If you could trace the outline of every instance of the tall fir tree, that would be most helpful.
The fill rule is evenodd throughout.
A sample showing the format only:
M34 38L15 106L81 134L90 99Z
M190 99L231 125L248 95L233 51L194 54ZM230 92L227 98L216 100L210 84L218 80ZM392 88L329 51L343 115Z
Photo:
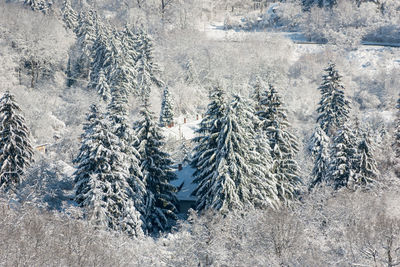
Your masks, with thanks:
M174 113L173 108L174 110L173 102L167 85L164 89L163 93L161 109L159 121L161 126L164 126L169 125L173 123L174 115Z
M321 93L321 99L319 103L319 107L317 108L318 116L317 121L328 136L332 137L339 128L345 123L348 118L349 110L349 101L345 99L344 88L341 82L341 77L336 69L335 64L330 63L327 69L325 69L326 73L323 77L323 82L319 89Z
M0 100L0 169L0 189L7 190L14 190L22 181L26 170L33 161L33 150L29 136L30 134L28 128L22 115L20 114L21 110L15 100L15 97L7 91Z
M141 166L147 191L147 200L146 221L148 231L155 234L161 231L169 230L177 219L177 199L175 194L177 190L170 182L176 179L176 175L173 171L172 166L172 161L169 154L163 151L164 139L161 129L155 122L155 118L150 109L148 97L142 99L143 103L140 111L141 119L135 123L135 129L138 140L135 146L140 155L141 161Z
M112 98L111 97L110 87L106 78L105 73L103 69L101 69L99 73L97 87L96 85L96 90L101 97L104 101L108 101Z
M336 135L333 140L332 149L331 147L330 165L328 175L328 183L332 185L335 189L339 189L343 187L349 187L354 184L355 178L356 173L358 168L356 163L358 155L357 150L357 140L349 126L347 122L338 130Z
M233 101L227 108L226 112L220 120L213 123L210 130L213 134L209 140L210 147L205 146L198 152L196 163L196 169L194 182L198 184L193 193L197 198L197 210L213 209L225 213L231 210L270 206L276 206L278 202L276 183L273 175L270 175L269 166L262 154L258 153L262 148L257 151L254 128L254 122L256 118L250 104L245 101L239 96L235 96ZM215 127L221 128L217 132ZM213 147L215 141L217 147Z
M63 20L67 29L72 29L70 30L75 31L78 25L78 16L74 9L72 8L70 0L64 0L61 10L62 16L63 16Z
M136 193L128 183L130 174L127 166L124 162L125 155L121 149L119 138L113 133L111 123L102 116L95 105L92 105L87 116L87 122L83 125L84 132L82 135L82 144L78 155L74 162L76 165L76 170L74 174L76 201L80 207L84 208L86 218L92 223L100 228L109 228L116 231L120 231L132 236L143 236L141 215L135 206L134 199L137 198Z
M330 154L329 156L330 140L326 134L318 125L311 139L311 145L310 147L311 153L314 159L314 165L312 171L312 180L310 185L310 189L314 188L317 185L326 182L327 175L329 168Z
M354 186L365 187L375 182L378 177L379 172L377 168L377 163L374 156L374 149L369 136L367 133L363 133L360 141L357 148L358 157L355 163L359 166L356 166L357 172L355 176Z
M267 86L263 80L260 76L256 76L252 85L252 89L253 89L251 97L253 100L255 104L255 111L256 113L261 111L262 110L261 103L263 93L267 88Z
M151 91L151 87L155 86L159 88L163 87L164 85L163 81L159 77L159 68L154 59L154 53L153 42L149 35L145 31L141 30L138 33L136 44L136 51L138 51L136 63L138 90L136 93L138 95L146 95Z
M81 52L75 66L75 74L79 77L88 78L90 71L90 67L92 60L92 51L93 45L96 39L96 26L98 23L98 17L96 12L92 10L87 11L81 11L78 16L78 25L76 28L77 44Z
M271 150L271 155L273 160L272 173L274 174L277 181L277 188L281 201L286 204L293 200L302 182L299 173L299 167L295 159L295 157L298 151L298 144L295 136L289 132L290 125L287 119L286 110L283 108L281 98L278 93L271 84L268 89L263 92L260 104L261 110L257 114L261 122L260 126L269 139Z

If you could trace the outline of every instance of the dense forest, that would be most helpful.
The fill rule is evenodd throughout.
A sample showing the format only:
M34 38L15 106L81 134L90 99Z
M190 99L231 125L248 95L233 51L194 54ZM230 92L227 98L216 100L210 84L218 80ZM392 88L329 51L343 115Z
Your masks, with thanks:
M373 266L396 266L400 264L400 28L400 3L396 0L215 0L140 0L124 1L102 0L4 0L0 7L0 266Z

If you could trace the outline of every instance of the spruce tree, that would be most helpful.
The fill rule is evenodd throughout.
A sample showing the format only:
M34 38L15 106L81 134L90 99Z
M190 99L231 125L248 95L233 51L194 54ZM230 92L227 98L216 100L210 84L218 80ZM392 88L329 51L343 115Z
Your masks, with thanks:
M150 110L148 96L142 99L143 104L140 112L141 118L135 125L135 129L138 140L135 146L140 155L141 163L141 168L146 186L147 192L147 200L146 221L148 231L152 233L168 230L177 219L177 200L175 194L177 189L169 183L177 178L172 169L172 161L169 155L162 150L164 145L164 139L160 127L156 124L154 116Z
M358 145L358 158L356 162L358 171L355 176L354 186L360 186L364 187L374 182L378 177L378 173L377 165L376 161L374 157L374 150L369 137L367 133L364 133L360 143Z
M319 89L321 93L321 99L319 103L319 107L317 108L318 116L317 121L320 125L320 126L326 133L330 137L345 123L348 118L349 108L349 101L345 97L344 92L344 88L341 83L341 77L338 72L335 68L335 64L330 63L327 69L324 70L328 73L323 76L323 82Z
M15 101L15 97L7 91L0 100L0 136L1 140L0 145L0 188L4 190L13 189L21 183L23 179L26 170L33 161L33 149L29 137L30 133L25 123L24 117L20 114L21 110Z
M161 108L160 117L159 121L161 126L165 126L170 124L173 123L174 112L173 111L173 104L171 96L167 85L164 89L163 95Z
M65 27L74 31L76 30L78 23L77 13L74 10L71 5L71 4L70 0L64 0L61 10L62 16L63 16L63 20L65 24Z
M138 90L136 93L138 95L144 95L148 94L151 90L152 85L153 86L161 87L165 85L158 76L159 74L159 68L154 59L153 42L149 35L142 30L139 31L136 43L136 51L138 51L136 63Z
M96 85L96 90L101 97L104 101L107 101L111 99L110 88L103 69L101 69L99 73L97 87Z
M329 153L330 141L329 137L326 134L318 125L312 137L311 142L311 152L314 159L314 166L312 170L312 180L310 185L310 189L314 188L316 185L326 181L327 175L329 168L329 163L330 157Z
M137 192L133 191L131 187L128 183L130 174L128 167L125 163L126 156L121 149L120 140L113 132L111 123L102 116L95 105L92 105L84 127L84 132L82 136L82 144L78 155L74 162L77 166L74 174L75 188L76 195L75 199L79 206L84 208L86 218L92 223L100 228L107 227L113 230L120 231L132 236L140 236L143 234L142 229L142 220L133 200L137 197Z
M271 155L273 160L272 173L274 174L277 181L277 188L280 199L284 204L288 204L294 197L299 188L301 181L299 174L299 167L295 159L295 157L298 151L298 144L295 136L289 132L290 125L287 119L287 115L280 97L274 87L270 85L268 90L264 91L259 105L261 109L257 114L261 122L260 127L268 137L271 149Z
M250 104L245 101L239 96L235 96L233 101L228 107L222 118L218 121L214 121L210 126L211 137L208 144L197 151L195 182L197 186L193 193L198 198L196 206L198 210L213 209L225 213L232 210L253 208L255 207L276 206L278 200L275 180L268 170L270 166L266 163L262 154L258 153L255 139L254 124L256 118ZM221 128L217 132L215 127ZM214 142L217 146L214 148Z
M33 11L40 11L46 14L47 13L51 10L53 3L51 0L24 0L24 5L26 5L30 7Z
M253 86L252 84L253 91L251 97L253 100L255 104L255 111L256 113L261 111L262 109L262 107L260 106L263 93L267 88L266 84L265 83L260 76L257 76L255 79Z
M343 187L348 187L354 183L355 179L355 175L357 171L357 147L356 138L353 133L353 132L349 127L348 123L346 123L338 130L336 135L334 138L331 150L331 158L329 170L328 175L328 183L332 185L335 189L339 189Z
M107 107L107 118L111 121L112 132L118 137L120 150L124 154L123 163L124 166L128 166L130 177L129 175L128 183L135 194L134 204L137 209L141 214L145 213L145 200L146 191L140 166L140 155L134 146L135 142L138 140L133 130L129 125L128 120L128 93L123 70L118 68L114 73L111 85L111 101Z

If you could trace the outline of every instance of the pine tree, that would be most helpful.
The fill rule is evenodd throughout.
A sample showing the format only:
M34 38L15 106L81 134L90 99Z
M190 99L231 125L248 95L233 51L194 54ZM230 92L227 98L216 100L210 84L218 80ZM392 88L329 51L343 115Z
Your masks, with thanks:
M349 101L345 99L344 88L341 84L341 77L335 68L335 64L330 63L327 69L324 70L328 73L323 76L323 82L319 89L321 92L322 97L317 110L319 114L317 121L320 125L327 135L331 137L337 130L340 127L345 123L348 118L349 108Z
M374 150L371 143L370 138L368 134L364 133L360 143L358 145L358 160L355 162L359 165L355 167L359 170L355 176L354 186L360 186L364 187L372 183L377 179L378 175L377 164L373 155Z
M165 85L158 76L159 72L159 67L154 61L153 42L149 35L142 30L139 31L136 43L136 50L138 51L136 65L137 76L138 88L137 95L144 95L148 94L151 90L152 85L153 86L161 87Z
M135 125L135 129L138 140L135 146L140 155L141 161L141 169L143 173L147 191L147 207L146 216L147 228L149 232L156 233L169 229L177 218L177 200L175 194L177 189L169 183L177 178L171 167L172 161L169 154L165 153L162 149L164 145L164 138L161 130L155 122L155 118L149 109L150 107L147 97L143 99L143 104L140 113L142 118Z
M339 189L343 187L347 187L352 184L355 179L355 175L357 171L357 167L355 163L357 160L357 147L356 138L353 133L350 129L348 124L346 123L338 130L336 135L334 138L331 150L331 158L328 176L328 183L332 185L335 189Z
M159 122L160 120L160 125L163 126L169 125L174 122L173 121L174 114L173 109L173 104L172 99L168 88L167 85L164 89L162 101L160 117Z
M207 144L197 151L195 182L197 186L193 193L198 198L196 206L198 210L212 209L220 211L224 213L231 210L252 208L255 207L276 206L278 200L275 181L272 175L269 175L269 166L264 160L263 154L258 154L255 139L254 124L254 120L257 120L250 105L239 96L235 96L233 101L228 107L226 112L222 118L214 121L209 132L212 132ZM209 107L214 108L215 103ZM219 133L215 128L220 128Z
M395 128L395 137L394 148L396 155L396 157L400 159L400 97L397 102L397 110L398 108L397 114L397 118Z
M253 86L252 84L253 90L251 97L253 100L255 104L255 112L260 112L262 109L261 105L260 107L263 91L264 91L268 88L267 87L263 80L262 80L260 76L257 76L255 79Z
M184 80L187 84L191 85L192 84L198 84L199 82L198 74L194 66L193 61L192 59L188 59L184 67L185 71L185 75Z
M294 198L296 191L298 191L301 181L299 174L299 166L295 160L295 156L298 151L298 144L295 136L288 131L290 125L287 119L286 111L282 106L281 98L278 94L274 87L270 85L269 89L264 92L260 103L259 104L262 110L257 113L258 116L261 122L260 126L269 139L271 150L271 154L273 161L272 171L277 181L277 187L280 199L283 203L287 204Z
M111 101L107 107L107 117L111 123L112 131L118 138L120 151L124 154L123 165L128 166L130 177L129 175L128 183L135 194L134 204L136 208L141 214L145 214L145 199L146 191L140 166L140 155L134 146L138 139L133 130L129 125L128 120L128 93L127 91L123 73L121 70L117 69L114 74L111 86Z
M82 136L82 143L79 154L74 162L77 166L74 175L76 196L75 199L79 206L84 208L86 217L91 222L98 227L107 227L113 230L120 231L132 236L140 236L143 234L142 229L142 221L139 213L135 206L133 199L137 198L136 193L128 183L129 177L129 173L128 166L123 163L126 156L121 149L120 140L112 131L111 125L109 121L104 119L95 105L92 105L86 123L83 127L85 131Z
M96 12L92 10L87 11L83 11L79 13L78 20L78 25L76 29L77 41L78 46L81 50L81 53L76 64L75 68L75 72L81 77L85 78L89 77L89 72L92 60L92 48L94 43L96 39L96 26L98 23L98 18Z
M70 29L73 31L75 31L77 27L78 23L77 14L72 7L71 4L70 0L64 0L61 10L61 11L66 28Z
M23 179L25 171L33 161L33 149L29 137L30 133L25 123L23 116L19 114L22 111L15 101L15 97L7 91L0 100L0 136L1 140L0 145L0 188L4 190L13 189L21 183Z
M314 188L316 185L326 181L327 175L329 168L329 161L330 157L329 153L330 139L322 129L318 125L312 137L311 142L311 152L314 159L314 166L312 172L312 181L310 185L310 189Z
M99 73L98 82L97 87L96 85L96 90L101 97L104 101L107 101L111 99L110 88L107 81L105 74L103 69L101 69Z
M30 7L33 11L41 11L46 14L46 13L50 12L53 4L54 3L50 0L25 0L24 3L24 5L26 5Z

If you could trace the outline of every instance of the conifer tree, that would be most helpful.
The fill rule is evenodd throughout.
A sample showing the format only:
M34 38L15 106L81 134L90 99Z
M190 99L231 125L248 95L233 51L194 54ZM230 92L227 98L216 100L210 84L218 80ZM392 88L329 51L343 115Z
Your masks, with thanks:
M138 91L134 93L138 95L144 95L148 94L151 90L152 86L162 87L164 84L158 76L159 74L159 69L158 65L154 62L153 42L149 35L142 30L139 31L136 43L136 50L138 51L136 64Z
M268 136L271 149L271 155L273 160L272 173L274 174L277 181L277 188L280 199L284 204L288 204L294 197L296 192L299 188L301 181L299 174L299 167L295 159L295 156L298 151L298 144L295 136L288 131L290 125L287 119L286 111L282 106L281 98L278 94L274 87L270 85L268 90L263 92L260 104L261 110L257 114L261 122L260 126L267 136Z
M321 92L321 101L319 102L319 106L317 110L318 114L317 122L319 123L321 128L325 131L328 136L334 135L338 128L344 124L348 118L349 108L349 101L345 97L344 92L344 88L341 83L341 77L338 72L335 68L335 64L330 63L327 69L324 70L328 73L323 76L323 82L319 89Z
M214 121L210 126L209 132L213 133L209 139L209 147L205 146L197 152L195 179L197 186L193 193L198 198L196 206L198 210L212 209L220 211L224 213L233 210L240 209L244 209L256 207L275 206L278 200L275 179L269 172L269 167L264 160L263 154L258 154L255 140L254 125L254 120L257 120L250 105L239 96L235 96L234 99L227 109L220 121ZM220 131L216 131L215 127L219 127ZM212 104L208 107L214 108ZM213 148L215 141L216 147Z
M257 76L255 79L253 86L252 84L253 90L251 97L253 100L255 104L255 111L256 113L261 111L262 109L261 105L260 107L263 91L264 91L268 88L267 87L263 80L262 80L260 76Z
M311 152L314 159L314 166L312 170L312 181L310 185L310 189L323 182L326 182L327 175L329 168L329 161L330 157L329 153L330 139L322 129L318 125L312 137L311 142Z
M41 11L46 14L47 13L50 11L53 4L54 3L50 0L25 0L24 3L24 4L28 6L34 11Z
M159 121L161 126L165 126L170 124L173 123L174 112L173 111L173 104L171 96L167 85L164 89L162 101L160 117Z
M75 31L78 24L78 21L77 14L72 7L71 4L70 0L64 0L61 10L62 16L63 16L63 20L65 24L65 27L72 30L73 31Z
M188 59L184 67L186 72L185 73L184 81L188 84L198 84L199 82L198 74L194 66L193 61L192 59Z
M0 189L6 190L13 189L21 183L23 179L25 171L33 161L33 149L29 137L30 133L25 123L24 117L20 114L21 110L15 101L14 96L7 91L0 100L0 139L1 137L0 146Z
M81 50L81 53L76 64L75 68L75 72L81 77L87 78L89 75L90 66L92 61L92 49L94 42L96 39L96 26L98 23L98 18L96 12L92 10L87 11L83 11L79 13L78 18L78 25L76 29L77 41L78 46Z
M156 233L169 229L177 218L177 200L175 194L177 189L169 183L177 178L171 167L172 161L169 154L165 153L162 149L164 145L164 138L161 130L155 121L154 116L150 110L148 96L143 99L143 104L140 113L142 118L135 125L135 129L138 140L135 146L140 155L141 162L141 166L147 191L147 205L146 216L147 228L149 232Z
M76 198L75 199L79 206L84 208L86 218L92 223L100 228L107 227L113 230L120 231L132 236L140 236L143 234L142 229L142 220L133 200L137 197L136 193L128 183L130 177L128 166L124 164L126 155L122 152L119 138L113 133L110 122L104 118L99 112L96 106L92 105L84 127L84 132L82 136L82 143L79 154L74 162L77 166L74 174Z
M355 176L354 186L362 186L364 187L372 183L377 180L378 174L377 164L374 155L374 150L369 137L367 133L364 133L360 143L358 145L358 158L356 162L358 171Z
M336 136L334 138L331 150L331 158L328 176L328 182L336 189L338 189L352 185L355 180L355 176L358 167L356 166L357 156L357 147L356 138L354 135L352 130L350 130L349 126L346 122L339 131L338 129Z
M99 73L98 82L97 87L96 85L96 90L101 97L104 101L107 101L111 99L110 87L109 86L103 69L101 69Z
M397 118L395 126L395 137L394 148L396 155L396 157L400 159L400 97L397 102Z

